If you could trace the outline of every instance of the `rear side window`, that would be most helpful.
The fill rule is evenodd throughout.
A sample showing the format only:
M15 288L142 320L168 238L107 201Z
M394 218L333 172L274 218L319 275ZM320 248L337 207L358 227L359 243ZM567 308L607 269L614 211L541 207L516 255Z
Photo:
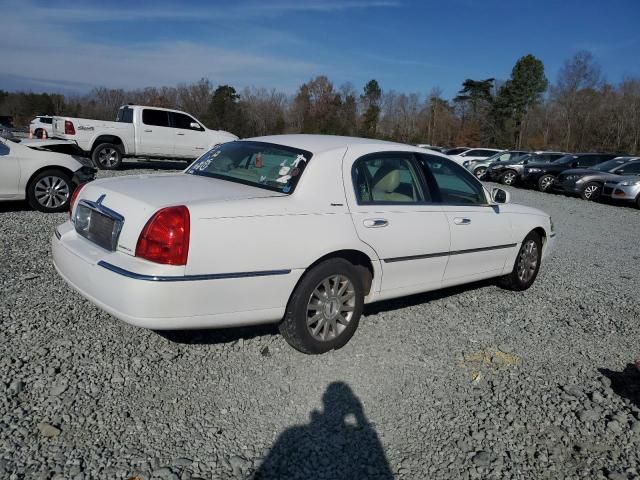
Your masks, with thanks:
M588 155L590 156L586 156L578 157L577 162L577 166L581 167L588 166L593 166L606 160L607 160L607 158L601 159L601 155Z
M170 112L171 123L174 128L192 130L199 131L203 131L203 129L198 122L188 115L174 112ZM192 127L191 124L197 124L197 127Z
M357 160L354 165L352 173L354 187L358 204L364 205L379 204L416 204L432 201L424 183L419 169L412 154L396 153L385 153L368 155Z
M470 204L483 205L487 203L483 187L466 169L451 161L439 157L427 155L419 155L424 161L429 172L437 185L442 203L454 205L466 205Z
M146 125L152 126L169 127L169 119L168 112L160 110L144 109L143 112L143 123Z
M614 173L635 174L640 174L640 161L635 161L637 162L630 163L624 166L620 169L618 169L622 171L617 171Z
M46 124L52 124L52 118L39 117L40 122Z
M133 123L133 109L126 107L119 109L116 121L122 123Z

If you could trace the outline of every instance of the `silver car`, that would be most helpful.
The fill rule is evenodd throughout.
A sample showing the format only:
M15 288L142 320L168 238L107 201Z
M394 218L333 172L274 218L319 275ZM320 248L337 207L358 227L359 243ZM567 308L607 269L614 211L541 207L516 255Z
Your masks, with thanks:
M557 179L552 186L552 190L561 193L572 195L578 195L587 200L597 200L601 194L603 185L607 182L619 182L623 176L636 175L640 175L640 157L617 157L589 168L565 170L558 175Z
M483 179L490 165L496 162L500 162L515 161L531 152L510 150L499 152L486 159L470 160L463 162L463 166L476 176L479 179Z
M521 180L525 165L529 163L552 162L566 155L560 152L537 151L526 155L522 156L515 160L511 160L507 162L495 162L490 165L486 172L485 176L485 180L496 181L506 185L513 185Z
M617 180L619 181L607 181L604 185L602 192L602 197L606 197L627 203L633 203L640 210L640 177L636 176L630 176Z

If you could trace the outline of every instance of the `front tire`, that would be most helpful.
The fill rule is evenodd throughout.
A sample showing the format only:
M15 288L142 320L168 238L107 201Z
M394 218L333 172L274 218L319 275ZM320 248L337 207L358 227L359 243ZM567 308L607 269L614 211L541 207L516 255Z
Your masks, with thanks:
M517 177L517 173L512 170L508 170L501 174L499 178L499 183L500 183L504 185L510 186L515 184Z
M38 173L29 183L27 190L27 200L31 207L36 210L47 213L60 212L68 210L70 198L75 187L70 177L64 171L53 169L49 169Z
M106 170L116 170L121 166L122 160L122 153L120 147L117 145L108 143L104 143L99 145L92 151L92 159L94 163L98 168Z
M537 186L539 191L541 192L545 192L549 191L555 180L555 177L552 175L544 175L538 179Z
M473 172L477 179L481 180L485 175L487 170L487 168L485 167L478 167Z
M308 354L319 354L343 347L353 336L357 328L364 304L364 296L361 278L356 267L345 259L333 258L319 264L305 274L290 297L284 317L279 326L280 332L288 343L298 351Z
M601 192L602 187L599 183L595 182L588 182L584 187L580 194L581 198L585 200L595 201L599 199Z
M522 291L528 289L534 282L539 271L542 253L542 242L539 234L535 232L530 232L522 243L511 273L502 277L498 280L498 284L503 288L515 291Z

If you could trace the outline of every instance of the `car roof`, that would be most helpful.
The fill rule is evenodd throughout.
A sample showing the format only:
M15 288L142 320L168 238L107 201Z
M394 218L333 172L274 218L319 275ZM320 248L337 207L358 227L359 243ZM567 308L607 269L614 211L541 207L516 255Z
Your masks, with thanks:
M381 148L383 150L391 150L395 147L401 147L401 150L424 153L424 149L411 145L375 139L343 136L311 134L287 134L283 135L277 135L247 138L239 141L256 141L276 144L309 151L313 154L358 145L364 145ZM432 153L439 156L446 157L438 152L434 151Z

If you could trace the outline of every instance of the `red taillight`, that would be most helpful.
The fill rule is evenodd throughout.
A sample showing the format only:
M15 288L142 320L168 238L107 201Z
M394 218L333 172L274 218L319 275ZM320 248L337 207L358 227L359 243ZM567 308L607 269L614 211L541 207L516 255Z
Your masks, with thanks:
M65 134L68 135L74 135L76 134L74 125L71 121L67 120L65 120L65 125L64 123L65 129Z
M153 262L170 265L186 265L188 256L190 232L190 218L189 211L186 206L176 206L161 209L149 220L141 233L137 243L135 255Z
M80 192L84 187L87 183L82 183L77 186L73 192L69 203L69 212L70 218L71 218L74 205Z

